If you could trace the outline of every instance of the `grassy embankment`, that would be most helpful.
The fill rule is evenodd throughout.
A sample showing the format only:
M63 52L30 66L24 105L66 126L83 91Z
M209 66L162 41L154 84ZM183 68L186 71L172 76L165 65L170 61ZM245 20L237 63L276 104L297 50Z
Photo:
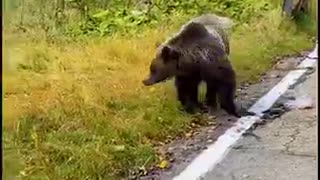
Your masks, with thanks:
M192 120L190 116L177 111L178 104L176 100L172 81L149 88L143 87L141 80L147 75L149 62L155 53L155 42L163 40L171 33L177 30L182 21L174 21L164 27L156 29L145 29L141 37L124 37L118 36L88 39L84 42L70 42L66 43L58 42L49 44L40 38L35 41L22 34L4 31L4 68L3 81L4 91L3 95L4 165L4 178L18 174L27 179L92 179L117 179L122 176L128 175L128 170L147 166L160 159L153 148L155 143L163 142L168 139L184 132ZM275 8L267 11L262 17L251 19L250 23L237 26L233 31L231 42L231 60L237 72L239 83L246 81L254 81L258 79L259 75L269 69L274 62L273 57L291 53L305 49L312 48L312 43L305 30L298 27L293 23L282 19L279 10ZM312 26L305 20L304 25Z

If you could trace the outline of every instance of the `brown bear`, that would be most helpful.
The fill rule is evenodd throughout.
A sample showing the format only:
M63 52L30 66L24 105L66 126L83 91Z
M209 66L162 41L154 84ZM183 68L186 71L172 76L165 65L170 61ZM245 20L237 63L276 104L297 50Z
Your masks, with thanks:
M162 82L170 78L175 77L175 82L178 99L181 103L187 112L194 112L195 109L202 107L198 100L198 87L201 81L205 82L207 86L206 97L206 105L213 110L217 108L216 96L218 95L221 108L225 110L230 114L240 118L237 112L234 100L236 84L236 75L229 60L229 42L226 30L232 21L227 18L214 15L203 15L192 20L185 24L177 34L158 47L156 55L152 61L150 67L150 73L148 78L142 81L146 87L157 83Z

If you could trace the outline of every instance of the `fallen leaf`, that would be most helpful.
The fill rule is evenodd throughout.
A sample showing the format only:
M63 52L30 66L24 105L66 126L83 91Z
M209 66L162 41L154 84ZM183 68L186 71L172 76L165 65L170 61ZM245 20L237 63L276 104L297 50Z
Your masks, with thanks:
M214 141L212 139L208 139L207 142L208 143L212 143Z
M163 159L163 160L160 161L157 165L158 168L163 169L167 168L168 166L168 161Z
M192 133L190 132L188 133L186 133L185 136L186 137L188 138L192 136Z

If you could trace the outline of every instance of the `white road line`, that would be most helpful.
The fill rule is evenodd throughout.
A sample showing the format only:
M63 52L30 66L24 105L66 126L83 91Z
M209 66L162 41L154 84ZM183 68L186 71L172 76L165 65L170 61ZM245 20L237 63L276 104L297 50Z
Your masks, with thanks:
M305 69L300 69L302 70L297 70L291 71L274 87L265 95L256 102L249 110L249 112L252 112L256 114L261 117L265 111L271 108L272 106L281 95L285 93L287 89L297 81L307 70Z
M291 85L295 84L300 77L308 70L306 69L300 69L291 71L274 87L266 94L255 103L249 110L249 111L257 114L257 116L248 116L242 117L238 120L234 126L230 128L222 135L218 139L191 162L187 168L182 171L179 175L173 178L173 180L196 180L201 178L208 172L214 168L225 156L234 144L241 138L242 134L252 126L262 116L264 111L268 110L276 101ZM298 68L307 68L315 66L317 59L313 59L317 57L317 43L313 51L299 64Z

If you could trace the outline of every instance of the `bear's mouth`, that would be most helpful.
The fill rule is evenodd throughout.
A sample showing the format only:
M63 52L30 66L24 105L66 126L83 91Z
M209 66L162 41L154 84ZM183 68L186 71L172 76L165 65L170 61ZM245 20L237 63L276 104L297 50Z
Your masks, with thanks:
M163 78L161 79L157 79L150 77L149 79L143 80L143 84L146 86L150 86L158 83L167 81L168 80L172 78L170 77Z
M155 83L165 82L173 78L171 77L167 77L156 81Z

